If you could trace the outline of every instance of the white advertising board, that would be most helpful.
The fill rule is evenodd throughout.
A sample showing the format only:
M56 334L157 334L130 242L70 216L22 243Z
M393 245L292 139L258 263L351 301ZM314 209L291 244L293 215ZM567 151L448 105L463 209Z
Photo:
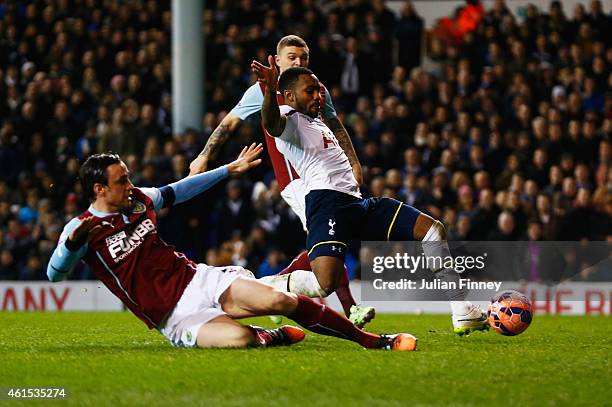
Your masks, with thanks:
M0 285L0 310L5 311L119 311L124 310L122 303L99 281L51 283L39 282L2 281ZM536 284L516 283L516 288L534 300L536 314L567 315L612 315L612 283L605 282L595 283L569 282L552 287ZM448 303L441 301L363 301L364 304L374 306L379 313L404 313L408 314L435 313L445 314L450 312ZM361 302L361 283L354 280L351 284L351 289L357 302ZM334 309L342 311L336 296L333 294L323 301ZM482 301L473 301L485 308L487 303Z

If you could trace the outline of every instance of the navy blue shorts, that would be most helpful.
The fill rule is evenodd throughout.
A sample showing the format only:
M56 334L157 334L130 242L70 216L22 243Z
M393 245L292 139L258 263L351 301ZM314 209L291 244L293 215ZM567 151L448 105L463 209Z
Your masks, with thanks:
M413 229L420 211L395 199L378 197L362 199L333 190L314 190L306 195L306 214L308 234L307 239L308 256L311 261L320 256L331 256L344 259L348 246L348 242L353 240L384 241L413 241Z

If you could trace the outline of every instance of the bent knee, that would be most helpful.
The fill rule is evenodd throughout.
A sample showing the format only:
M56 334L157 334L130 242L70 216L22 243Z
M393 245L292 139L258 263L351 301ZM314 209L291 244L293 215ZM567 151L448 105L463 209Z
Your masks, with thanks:
M438 240L446 240L447 238L447 230L443 223L439 220L435 220L433 225L431 227L435 227L439 238Z
M342 269L338 268L334 268L333 272L321 272L315 273L315 275L319 284L321 297L326 297L335 291L338 287L341 275L340 273L344 273L344 264Z
M321 297L326 297L328 296L335 291L338 287L338 283L332 279L328 279L322 282L320 280L319 283L321 289L320 291Z
M425 241L442 241L446 240L447 236L446 228L441 222L437 220L433 220L433 222L429 229L422 240Z
M313 272L316 278L319 288L320 297L326 297L335 291L338 287L343 274L345 271L345 266L341 259L328 257L326 258L317 258L317 263L313 265ZM319 259L323 259L320 262Z

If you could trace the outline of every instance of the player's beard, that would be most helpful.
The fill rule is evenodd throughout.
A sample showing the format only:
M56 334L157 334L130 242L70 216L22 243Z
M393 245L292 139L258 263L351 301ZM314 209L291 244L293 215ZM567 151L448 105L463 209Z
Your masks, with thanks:
M305 98L296 98L295 102L291 106L297 111L314 119L319 117L320 109L320 104L318 104L316 100L311 99L303 97Z
M307 109L307 115L313 118L313 119L318 117L320 113L320 107L319 105L311 104L309 109Z

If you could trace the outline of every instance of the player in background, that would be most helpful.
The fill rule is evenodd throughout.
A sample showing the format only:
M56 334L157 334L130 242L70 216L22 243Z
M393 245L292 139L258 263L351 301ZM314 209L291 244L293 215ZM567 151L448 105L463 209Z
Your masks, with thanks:
M190 165L190 176L206 170L210 161L214 160L220 148L241 123L249 117L260 113L265 91L265 87L259 82L248 88L239 102L224 118L210 136L203 150ZM299 217L306 232L305 200L305 191L304 184L292 166L278 150L273 140L263 128L264 137L281 196ZM337 116L329 92L322 84L319 95L322 108L322 118L334 134L348 158L354 175L358 182L362 183L362 170L348 134ZM309 62L309 50L305 40L295 35L288 35L279 40L274 62L279 66L280 72L292 67L307 67ZM339 277L336 292L347 317L361 328L375 316L374 308L357 305L350 291L348 273L346 269ZM310 263L306 252L301 252L280 275L296 272L292 279L311 279L310 270ZM312 297L320 297L321 293L314 291L305 291L299 293ZM263 281L267 281L272 277L265 277Z
M270 135L274 137L278 149L293 165L306 186L307 247L313 273L315 278L307 280L289 278L286 283L278 278L273 286L282 289L289 285L288 291L314 290L324 295L333 292L342 271L348 242L357 237L363 240L421 241L426 256L444 258L450 256L444 226L438 221L410 206L390 198L375 198L363 199L349 160L330 129L320 119L320 84L315 75L308 68L298 67L285 70L279 77L273 57L268 56L268 67L254 60L251 65L260 82L266 86L266 93L262 107L262 123ZM455 332L465 334L475 330L487 330L486 314L465 299L466 291L458 289L450 289L445 292L451 301L452 319ZM458 282L458 274L452 269L433 269L440 279ZM278 101L272 94L277 88L283 93L285 104L279 108ZM300 290L299 284L305 285Z
M237 347L289 345L303 340L305 334L301 329L287 325L274 330L239 324L235 319L269 314L284 315L314 332L354 341L367 348L398 350L415 350L416 338L408 334L376 335L362 331L343 316L305 296L282 292L254 279L249 271L237 266L217 267L194 263L160 238L156 227L158 210L183 202L202 192L229 175L238 175L261 163L262 146L253 144L244 148L238 158L229 164L208 172L188 177L160 188L137 188L131 183L127 166L116 154L99 154L89 157L79 170L79 177L91 202L88 210L70 221L65 227L47 269L48 278L54 282L65 279L72 268L81 259L89 265L99 279L139 318L150 328L155 328L175 346L192 347Z

